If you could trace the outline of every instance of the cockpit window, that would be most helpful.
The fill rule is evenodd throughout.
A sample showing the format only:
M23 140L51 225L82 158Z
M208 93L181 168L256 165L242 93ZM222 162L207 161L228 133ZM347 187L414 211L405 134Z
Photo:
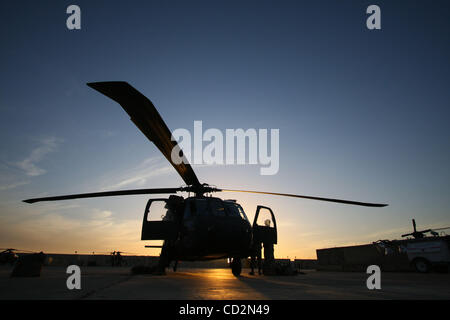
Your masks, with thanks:
M234 202L224 201L224 203L226 207L228 216L231 216L240 217L243 219L248 221L248 219L244 211L240 205Z
M238 204L236 204L237 207L241 216L243 219L248 221L248 219L242 207Z
M217 198L204 198L202 199L188 199L186 202L184 217L186 219L192 218L196 216L203 216L207 215L214 216L229 216L240 217L248 222L248 219L244 211L240 205L234 202L228 201L223 201Z
M205 198L203 199L191 199L186 202L184 217L187 219L192 218L196 216L226 216L225 209L222 203L224 203L220 199L210 198Z

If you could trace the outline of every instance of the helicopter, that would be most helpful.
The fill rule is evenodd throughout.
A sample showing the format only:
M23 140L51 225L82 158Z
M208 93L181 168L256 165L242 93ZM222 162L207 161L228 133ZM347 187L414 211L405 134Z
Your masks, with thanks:
M110 255L111 259L111 264L113 267L116 266L122 266L125 262L123 258L122 254L126 254L131 255L135 253L126 252L122 251L115 251L111 252L103 252Z
M17 249L9 248L2 248L0 254L0 264L6 264L8 263L12 265L17 261L18 257L18 256L16 253Z
M416 230L416 224L415 219L412 219L413 228L413 232L411 233L400 235L403 237L413 236L416 239L420 239L424 238L426 233L430 233L431 235L435 237L440 236L438 235L440 234L435 231L450 229L450 227L446 227L430 229L419 231Z
M173 260L175 272L179 261L200 261L218 259L229 259L232 272L235 276L239 276L242 268L241 260L252 255L252 249L254 238L269 237L272 243L277 244L277 232L276 221L273 211L268 207L258 205L252 225L240 204L234 200L225 200L211 195L215 192L237 192L272 195L371 207L384 207L388 204L373 203L282 193L220 188L205 183L201 183L166 124L151 101L125 81L90 82L87 85L120 104L140 131L154 144L171 164L187 185L175 188L153 188L97 192L28 199L22 201L29 203L87 198L131 195L170 194L168 198L149 199L145 208L142 225L141 240L163 240L163 246L145 246L152 248L156 247L161 248L158 269L162 275ZM259 214L263 211L270 214L273 227L267 225L261 226L257 224ZM154 215L154 208L163 206L166 211L160 221L150 220ZM173 150L177 151L182 161L173 161L171 155ZM176 194L180 192L187 192L189 196L185 198Z
M16 249L12 248L0 248L1 252L0 253L0 264L6 264L8 263L12 265L17 261L19 257L17 253L19 252L24 253L34 253L33 251Z

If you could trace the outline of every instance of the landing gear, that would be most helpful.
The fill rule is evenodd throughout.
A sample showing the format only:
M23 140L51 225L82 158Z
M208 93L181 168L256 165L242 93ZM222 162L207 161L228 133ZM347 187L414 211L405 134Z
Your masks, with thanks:
M158 264L157 263L155 274L161 275L165 275L166 273L165 271L167 267L169 267L171 261L170 256L171 258L170 248L166 241L165 241L162 248L159 259ZM176 270L176 265L175 268Z
M239 277L241 273L242 269L242 266L241 259L236 257L232 259L231 266L232 272L234 276Z

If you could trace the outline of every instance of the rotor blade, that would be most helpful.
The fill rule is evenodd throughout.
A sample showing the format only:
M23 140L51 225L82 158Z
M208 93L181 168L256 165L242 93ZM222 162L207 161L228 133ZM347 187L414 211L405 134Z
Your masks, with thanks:
M412 233L408 233L410 234L404 234L400 236L403 237L413 235Z
M430 229L434 231L441 230L450 229L450 227L444 227L442 228Z
M383 207L387 206L387 204L383 204L369 203L353 201L338 199L325 198L308 196L291 194L280 193L266 192L256 191L240 190L224 189L220 189L220 191L231 192L243 192L247 193L264 194L273 195L284 196L300 198L307 199L324 201L340 203L353 205L357 205L371 207Z
M131 195L154 194L170 194L175 193L182 190L181 188L155 188L151 189L139 189L129 190L111 191L91 193L76 194L59 196L48 197L38 198L23 200L23 202L30 203L45 201L49 201L66 200L84 198L104 197L113 196Z
M154 143L179 174L187 185L199 186L200 183L193 170L184 155L182 155L182 160L180 164L173 163L171 156L172 150L175 146L180 150L177 141L171 140L172 136L171 132L150 100L126 82L118 82L104 82L88 83L87 85L112 99L120 104L129 115L134 123L147 138Z
M433 229L422 230L424 231L419 231L419 233L423 233L432 231L436 231L441 230L450 229L450 227L445 227L441 228ZM409 235L413 235L413 233L408 233L410 234L406 234L402 235L402 237L409 236Z
M38 253L35 251L27 250L15 249L13 250L17 252L33 253Z

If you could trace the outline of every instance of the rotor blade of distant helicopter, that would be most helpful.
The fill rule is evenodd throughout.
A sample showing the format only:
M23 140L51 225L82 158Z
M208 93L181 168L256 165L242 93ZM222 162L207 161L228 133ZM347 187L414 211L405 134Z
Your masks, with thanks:
M243 192L248 193L263 194L272 195L283 196L300 198L307 199L325 201L346 204L363 206L372 207L384 207L388 205L386 204L369 203L353 201L338 199L325 198L308 196L291 194L280 193L266 192L256 191L242 190L224 189L220 189L217 191L234 192Z
M182 188L155 188L151 189L139 189L129 190L111 191L91 193L76 194L48 197L38 198L23 200L23 202L30 203L45 201L51 201L66 200L84 198L104 197L113 196L132 195L155 194L172 194L182 190Z
M28 250L17 249L13 250L19 253L37 253L39 252Z
M400 236L403 237L409 236L414 234L410 233L408 234L404 234Z
M19 252L28 253L38 253L35 251L25 250L21 249L7 248L0 248L0 250L9 251Z
M200 183L193 170L183 154L180 152L182 161L178 164L172 161L171 153L174 147L178 147L178 150L181 150L176 141L171 140L172 136L171 132L150 100L126 82L116 81L112 82L104 82L88 83L87 85L119 103L129 115L134 123L149 140L152 141L177 171L187 185L199 186Z
M440 230L450 229L450 227L445 227L441 228L433 228L429 230L431 230L435 231Z

